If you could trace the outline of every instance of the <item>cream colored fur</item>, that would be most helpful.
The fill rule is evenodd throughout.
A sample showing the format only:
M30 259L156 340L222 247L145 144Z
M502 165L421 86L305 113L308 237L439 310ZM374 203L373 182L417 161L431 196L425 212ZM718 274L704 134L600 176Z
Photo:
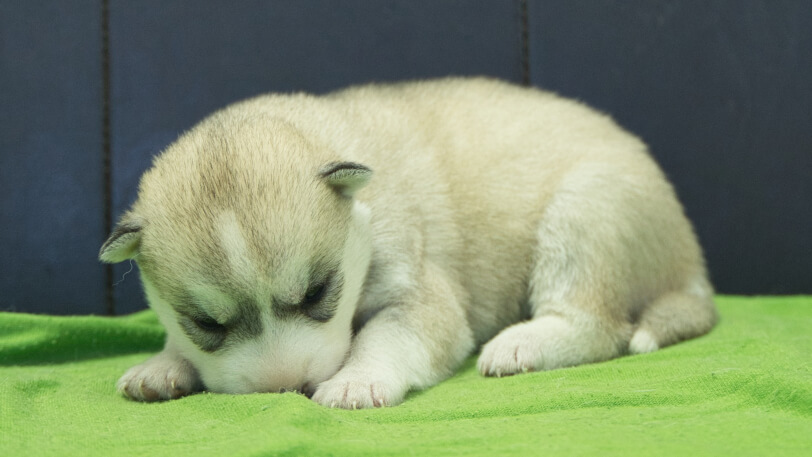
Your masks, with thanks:
M136 400L170 399L204 388L224 392L303 390L322 405L355 408L400 404L408 390L426 388L448 377L469 354L482 347L478 366L483 375L498 376L598 362L630 353L648 352L710 331L717 318L700 248L673 190L641 141L618 127L611 119L580 104L548 93L491 80L451 78L413 83L361 86L326 95L267 95L232 105L204 120L161 155L142 181L138 199L100 252L104 262L137 259L151 306L155 309L168 332L166 351L122 376L118 389ZM343 272L343 286L334 317L323 323L281 309L280 303L303 303L322 267L332 263ZM211 333L198 316L208 316L224 326Z

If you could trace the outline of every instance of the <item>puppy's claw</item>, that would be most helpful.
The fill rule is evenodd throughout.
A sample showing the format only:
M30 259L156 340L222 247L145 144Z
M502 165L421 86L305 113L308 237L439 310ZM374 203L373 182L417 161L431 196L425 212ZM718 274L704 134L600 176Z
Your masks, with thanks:
M118 381L117 388L124 396L133 400L150 402L178 398L202 389L197 373L188 361L180 359L161 353L141 364L131 368Z
M320 384L313 395L312 400L327 407L353 410L394 405L399 404L402 400L406 390L393 388L381 381L368 381L369 376L361 375L359 380L353 379L346 380L341 378L349 378L349 376L331 379Z

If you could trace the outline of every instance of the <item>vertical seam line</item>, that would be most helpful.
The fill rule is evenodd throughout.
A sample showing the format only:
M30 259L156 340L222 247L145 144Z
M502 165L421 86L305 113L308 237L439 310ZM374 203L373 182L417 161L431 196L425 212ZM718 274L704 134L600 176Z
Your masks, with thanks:
M531 86L530 67L529 44L529 29L528 6L528 0L519 0L520 16L521 51L522 85Z
M109 0L101 0L101 36L102 104L102 137L103 183L103 212L105 236L109 235L112 231L112 182L111 159L112 152L111 143L110 88L109 15ZM113 265L105 263L105 284L105 311L107 315L116 315L113 288Z

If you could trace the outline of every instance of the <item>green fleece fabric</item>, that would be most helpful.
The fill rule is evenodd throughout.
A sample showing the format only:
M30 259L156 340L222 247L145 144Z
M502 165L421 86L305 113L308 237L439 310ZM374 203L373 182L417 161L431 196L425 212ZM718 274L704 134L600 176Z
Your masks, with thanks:
M604 363L497 379L479 376L472 356L456 376L424 392L412 393L401 406L371 410L348 411L326 409L295 393L234 395L204 393L169 402L149 404L129 401L115 393L115 381L127 369L161 348L164 332L150 310L125 317L58 317L0 313L0 456L132 456L395 455L437 456L446 455L614 455L625 456L650 455L812 456L812 297L723 297L718 298L722 321L710 335L646 355L626 357Z

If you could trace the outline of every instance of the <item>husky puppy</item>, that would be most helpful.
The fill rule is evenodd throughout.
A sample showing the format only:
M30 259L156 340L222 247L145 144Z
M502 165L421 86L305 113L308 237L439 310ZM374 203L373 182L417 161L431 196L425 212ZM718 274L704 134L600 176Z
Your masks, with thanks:
M149 401L176 398L200 390L231 393L299 391L328 407L363 408L399 404L410 389L424 389L448 377L472 352L481 349L477 366L484 376L502 376L603 361L627 354L646 353L710 331L717 318L701 249L674 191L641 142L605 116L579 103L542 91L482 78L451 78L431 81L360 86L325 95L266 95L229 106L205 119L162 153L141 180L138 198L101 248L100 259L108 263L136 260L147 299L168 332L164 351L123 375L117 388L131 399Z

